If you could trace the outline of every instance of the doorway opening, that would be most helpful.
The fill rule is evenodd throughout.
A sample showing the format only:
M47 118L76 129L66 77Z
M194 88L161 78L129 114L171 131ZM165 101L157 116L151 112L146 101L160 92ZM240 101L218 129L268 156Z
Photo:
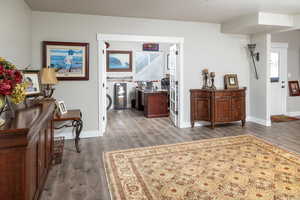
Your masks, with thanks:
M296 101L300 101L299 99L292 97L290 93L289 82L292 81L299 81L300 77L300 53L299 55L300 44L299 40L300 34L299 30L291 30L284 32L272 33L271 36L272 45L271 46L269 60L270 58L270 98L270 111L271 119L272 123L277 122L285 122L297 120L296 116L299 115L300 107L298 109Z
M146 36L126 35L104 34L98 34L99 56L99 76L98 80L99 86L99 129L100 133L104 134L106 129L107 121L107 103L109 103L107 95L111 97L112 101L112 105L110 109L131 109L135 112L139 110L146 117L169 117L175 127L181 127L182 119L183 115L182 111L183 93L183 49L184 39L176 37L160 37ZM146 51L144 44L156 44L159 49L154 49Z

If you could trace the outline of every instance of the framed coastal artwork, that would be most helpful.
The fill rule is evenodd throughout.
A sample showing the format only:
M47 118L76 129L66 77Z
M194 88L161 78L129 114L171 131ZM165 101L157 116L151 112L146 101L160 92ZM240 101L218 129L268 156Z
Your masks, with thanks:
M27 87L25 93L27 97L38 96L42 95L41 85L39 71L31 70L30 71L26 70L27 71L22 71L23 75L23 77L26 83L27 83Z
M89 80L89 43L59 42L45 41L43 43L43 66L46 67L56 68L56 75L58 80Z
M132 72L132 52L130 51L107 51L107 72Z

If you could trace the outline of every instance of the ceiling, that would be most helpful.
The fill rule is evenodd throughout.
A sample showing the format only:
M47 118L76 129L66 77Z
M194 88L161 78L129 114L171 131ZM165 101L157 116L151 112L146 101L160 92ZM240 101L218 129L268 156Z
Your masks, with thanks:
M300 0L25 0L32 9L38 11L62 12L71 13L90 14L112 16L135 17L144 18L167 19L173 20L196 21L204 22L221 23L236 17L254 13L260 11L287 14L300 14Z

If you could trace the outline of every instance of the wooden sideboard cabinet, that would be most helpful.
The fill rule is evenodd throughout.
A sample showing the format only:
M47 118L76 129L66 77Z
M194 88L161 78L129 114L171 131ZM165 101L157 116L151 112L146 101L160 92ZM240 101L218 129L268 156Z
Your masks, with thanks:
M246 88L242 88L244 89L212 90L194 89L190 90L191 116L191 126L194 127L195 122L200 121L207 121L211 122L211 127L214 128L216 123L224 123L237 121L241 121L244 127L246 120L245 100L246 92Z
M8 117L6 124L0 128L0 200L37 200L43 188L49 170L51 166L53 143L53 127L52 122L55 105L53 101L49 101L45 102L40 102L25 106L16 110L15 118L10 121Z

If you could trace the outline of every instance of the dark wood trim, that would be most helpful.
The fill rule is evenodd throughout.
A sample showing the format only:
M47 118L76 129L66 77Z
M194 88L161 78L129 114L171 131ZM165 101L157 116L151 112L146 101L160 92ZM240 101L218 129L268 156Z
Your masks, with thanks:
M111 51L107 51L106 67L107 72L132 72L132 51L121 51L109 50ZM111 54L129 54L129 69L110 69L109 66L109 55Z
M48 41L43 41L43 67L48 67L47 64L47 48L45 48L49 45L53 45L70 46L80 46L85 47L86 51L85 60L85 76L83 77L57 77L58 80L68 81L79 80L89 80L89 43L70 42L66 42Z

